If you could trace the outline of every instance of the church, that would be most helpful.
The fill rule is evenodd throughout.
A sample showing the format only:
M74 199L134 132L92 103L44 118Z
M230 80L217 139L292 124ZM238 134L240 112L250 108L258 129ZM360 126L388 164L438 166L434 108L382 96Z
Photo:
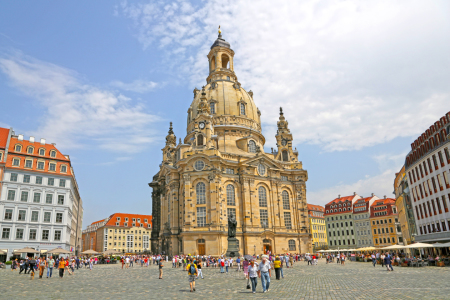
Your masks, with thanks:
M236 219L236 234L240 254L283 253L304 253L312 251L306 196L307 171L302 168L302 162L298 160L298 151L292 147L293 138L281 107L276 137L277 149L268 154L264 152L265 139L261 129L261 112L255 104L252 91L246 91L239 82L234 70L234 52L219 30L219 35L208 54L209 72L202 90L194 89L194 98L187 112L186 136L177 142L171 123L162 152L163 156L159 171L149 184L152 190L153 227L151 237L151 252L172 255L182 254L221 255L226 253L228 245L228 216L233 215Z

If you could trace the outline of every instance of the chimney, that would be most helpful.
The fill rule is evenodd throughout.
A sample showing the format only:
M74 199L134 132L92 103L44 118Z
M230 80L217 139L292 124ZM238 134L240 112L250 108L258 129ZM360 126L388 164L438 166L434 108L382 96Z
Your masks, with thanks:
M40 141L41 145L45 145L46 141L44 138L41 138Z
M18 136L18 140L21 141L23 140L23 134L19 134Z
M354 196L356 196L356 192L354 192Z
M30 136L30 140L29 138L30 143L34 143L35 142L35 138L32 136Z
M339 193L338 198L341 198Z
M374 197L374 193L372 193L371 196Z
M384 195L384 199L386 199L386 195Z
M56 143L50 143L54 146L56 146Z

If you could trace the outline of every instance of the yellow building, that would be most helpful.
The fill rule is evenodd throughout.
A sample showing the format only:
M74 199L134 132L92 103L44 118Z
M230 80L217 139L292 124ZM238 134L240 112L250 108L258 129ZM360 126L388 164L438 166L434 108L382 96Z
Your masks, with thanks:
M152 196L153 212L152 251L156 253L175 254L203 254L218 255L226 253L228 245L228 216L235 216L237 223L236 235L241 254L297 252L310 252L311 248L306 198L306 182L309 176L298 159L298 152L293 147L293 138L282 110L277 125L277 151L269 153L264 152L265 139L261 130L261 113L255 104L252 92L243 89L234 71L234 52L219 33L219 37L213 44L207 57L209 68L205 86L200 90L194 88L194 98L187 112L186 136L178 144L171 125L166 140L160 169L149 185L153 188Z
M409 197L408 188L408 183L405 171L405 166L403 166L399 173L396 173L396 177L394 183L394 189L396 197L396 201L395 203L398 210L398 218L401 228L401 237L399 236L400 241L399 242L405 245L410 245L413 241L413 236L415 233L415 223L412 208L411 198Z
M375 200L370 208L370 220L373 239L374 245L375 247L379 246L383 247L391 245L399 244L398 233L401 233L399 226L398 219L398 214L397 209L395 205L395 199L389 198L385 198L383 199Z
M100 252L108 250L115 250L124 253L137 253L150 252L150 241L152 226L152 216L150 215L127 214L121 213L116 213L103 220L97 221L88 226L83 232L83 251L91 249Z
M327 233L324 215L324 207L317 205L308 204L308 214L310 223L310 227L312 238L313 252L323 249L328 249Z

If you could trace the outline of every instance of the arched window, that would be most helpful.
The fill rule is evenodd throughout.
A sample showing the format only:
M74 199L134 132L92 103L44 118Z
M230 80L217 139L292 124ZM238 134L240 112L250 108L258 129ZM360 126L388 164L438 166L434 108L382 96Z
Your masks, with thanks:
M212 102L210 104L210 112L211 114L215 114L216 113L215 110L215 104L216 103Z
M266 189L264 187L260 186L258 189L259 201L259 206L262 207L267 207L267 202Z
M198 239L198 244L205 244L205 239Z
M296 249L296 247L295 240L292 239L288 241L289 250L291 251L295 251Z
M255 141L251 140L250 139L248 146L248 148L249 152L254 153L256 153L256 145Z
M245 105L246 104L242 103L240 105L240 115L245 115L246 114L245 111Z
M206 204L206 188L205 183L201 182L198 182L196 186L197 204Z
M282 197L283 209L290 209L289 196L288 192L285 189L282 193Z
M33 154L34 150L34 148L32 147L28 147L27 150L28 155L29 154Z
M283 150L282 153L282 161L288 161L288 152L285 150Z
M22 146L20 145L16 145L15 148L16 153L17 152L21 152Z
M263 244L271 244L271 241L268 239L263 239Z
M56 157L56 151L52 150L51 152L50 150L50 156L52 157Z
M197 137L197 145L199 146L203 145L203 135L199 134Z
M229 68L229 56L225 54L222 54L222 68L226 68L225 69Z
M44 156L45 154L45 150L46 149L42 148L40 149L39 150L39 155Z
M235 202L235 189L233 185L232 184L228 184L226 188L227 196L227 205L231 205L232 206L236 205Z

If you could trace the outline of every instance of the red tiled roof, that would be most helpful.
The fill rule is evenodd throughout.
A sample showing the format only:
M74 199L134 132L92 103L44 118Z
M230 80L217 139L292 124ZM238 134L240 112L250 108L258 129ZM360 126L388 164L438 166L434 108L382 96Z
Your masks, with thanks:
M106 219L101 219L103 220L96 221L91 224L92 225L99 223L104 221Z
M355 197L359 197L359 196L355 194L355 195L341 197L333 200L325 205L325 215L348 213L352 212L353 208L353 204L352 201ZM345 204L347 201L347 204L350 202L350 205L345 205L345 208L344 206L336 208L330 208L334 205ZM338 210L336 213L334 209ZM341 210L340 212L339 210L340 208Z
M309 204L307 204L308 211L309 210L313 210L317 211L324 212L324 207L319 205Z
M337 204L340 202L344 202L348 200L348 201L352 201L352 199L356 196L354 195L350 196L348 196L337 198L326 204L326 205Z
M5 149L6 147L7 140L9 133L9 129L3 128L0 127L0 148L1 148Z
M108 221L105 226L110 226L127 227L133 227L132 223L133 223L132 219L135 218L137 222L134 222L136 227L140 227L140 223L145 225L142 227L148 228L148 224L152 225L152 216L150 215L131 214L121 213L116 213L112 215L111 215ZM125 223L125 218L128 218L128 222L126 222ZM119 216L121 221L117 221L117 219ZM141 222L138 222L137 218L141 220ZM144 222L145 219L149 220L147 221L149 222ZM123 224L127 223L127 226ZM117 222L120 224L116 225Z
M10 141L8 152L8 157L6 162L6 166L11 169L18 168L16 169L27 170L37 172L55 174L65 176L71 176L72 174L70 159L69 159L64 155L52 144L47 144L43 145L39 142L31 142L28 140L20 140L15 136L13 136ZM33 161L32 168L25 168L25 158L31 158ZM37 160L44 160L45 162L43 170L37 169ZM56 163L56 171L49 171L49 161ZM20 167L13 166L13 158L20 158ZM20 152L15 152L15 146L19 144L23 147ZM27 150L29 146L33 146L34 150L32 154L28 154ZM61 173L61 165L67 165L66 173ZM38 154L39 149L45 148L45 154L42 156ZM50 157L50 151L55 149L56 153L56 157Z

